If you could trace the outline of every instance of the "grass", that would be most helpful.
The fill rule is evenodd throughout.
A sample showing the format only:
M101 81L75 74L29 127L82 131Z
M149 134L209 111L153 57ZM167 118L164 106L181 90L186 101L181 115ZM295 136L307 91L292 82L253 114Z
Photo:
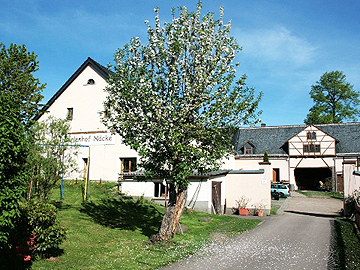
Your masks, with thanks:
M279 198L279 200L272 200L271 204L270 215L277 215L277 211L279 210L281 206L285 201L288 198Z
M64 199L59 202L59 188L55 189L53 195L54 203L59 207L58 216L61 224L67 228L67 239L62 245L63 253L59 256L54 258L34 260L31 269L155 269L169 264L196 252L210 241L212 235L220 233L232 237L247 230L254 228L261 220L239 219L235 217L211 215L206 213L185 211L181 220L181 225L188 227L182 236L179 232L171 241L154 245L149 243L148 238L156 233L161 223L164 207L152 203L141 199L137 200L112 194L114 185L110 183L91 183L90 198L85 204L82 199L82 183L73 181L67 181L64 186ZM211 222L201 222L200 218L211 217Z
M336 220L334 224L335 234L335 255L336 269L360 269L360 234L354 222L347 220Z
M295 192L297 192L311 198L316 197L328 197L337 199L342 200L344 198L342 193L337 192L333 192L315 191L304 191L298 190Z

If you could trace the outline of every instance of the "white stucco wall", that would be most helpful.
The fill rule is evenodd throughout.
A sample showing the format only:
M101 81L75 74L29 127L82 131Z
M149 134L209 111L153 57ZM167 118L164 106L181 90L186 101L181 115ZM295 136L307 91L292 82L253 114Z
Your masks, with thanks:
M39 121L42 121L51 115L57 118L66 118L67 114L67 108L73 108L73 118L71 121L71 131L74 136L87 138L91 136L111 136L110 132L100 120L100 112L104 110L103 104L107 94L102 90L106 87L107 83L91 66L87 66L56 100L50 107L44 115L40 117ZM77 158L78 162L78 172L66 176L65 179L82 179L84 175L84 159L87 159L89 155L89 148L90 146L90 171L89 175L91 180L117 181L121 163L119 158L130 157L138 157L137 152L122 144L120 135L115 134L112 143L106 142L89 142L83 141L82 144L89 147L81 147ZM88 79L93 79L96 83L92 85L87 84Z
M357 173L355 173L355 162L347 161L348 162L344 162L344 198L347 198L352 196L355 190L360 191L360 175Z
M265 205L265 209L269 212L271 208L271 193L270 184L272 180L271 169L268 165L262 166L261 165L257 167L264 170L263 174L259 172L241 171L235 172L227 175L225 182L225 186L226 190L225 194L226 198L226 204L228 209L236 208L236 201L244 195L246 197L250 199L250 203L246 206L252 210L256 205L260 204Z
M225 188L224 183L225 179L223 175L209 179L190 179L190 183L188 187L188 193L186 206L196 210L211 213L212 211L212 182L214 181L222 183L221 190L221 206L223 212L225 200ZM156 198L154 196L154 183L151 181L146 182L142 182L132 181L129 180L121 182L121 191L125 194L130 195L136 197L144 196L146 199L151 200L164 204L164 197Z

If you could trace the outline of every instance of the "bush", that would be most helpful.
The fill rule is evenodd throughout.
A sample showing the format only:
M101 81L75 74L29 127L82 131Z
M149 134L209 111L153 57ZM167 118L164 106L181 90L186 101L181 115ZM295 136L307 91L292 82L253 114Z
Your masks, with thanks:
M346 217L352 217L355 213L355 205L358 204L359 206L360 202L360 192L359 190L355 190L349 197L344 198L345 200L345 213L344 213Z
M333 190L333 178L331 177L329 177L325 179L325 181L324 186L327 191L329 191Z
M56 218L56 214L57 210L55 206L49 203L37 201L28 201L30 202L23 203L20 208L22 213L23 225L30 234L35 232L35 239L34 246L35 244L34 254L46 257L50 256L59 251L59 247L62 242L66 239L66 231L64 227L60 225Z
M267 151L264 152L263 162L269 162L269 157Z

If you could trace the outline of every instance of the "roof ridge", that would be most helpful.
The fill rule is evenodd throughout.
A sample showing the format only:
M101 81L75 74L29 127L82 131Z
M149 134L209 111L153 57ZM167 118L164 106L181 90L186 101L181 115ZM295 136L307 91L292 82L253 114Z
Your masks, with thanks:
M241 127L238 129L258 129L275 128L283 128L300 127L304 127L308 126L304 124L298 125L289 125L273 126L264 126L248 127Z
M310 124L310 125L304 124L285 125L275 126L263 126L245 127L241 127L238 129L258 129L275 128L287 128L302 127L306 127L312 125L315 126L332 126L349 125L360 125L360 122L350 122L348 123L333 123L315 124Z

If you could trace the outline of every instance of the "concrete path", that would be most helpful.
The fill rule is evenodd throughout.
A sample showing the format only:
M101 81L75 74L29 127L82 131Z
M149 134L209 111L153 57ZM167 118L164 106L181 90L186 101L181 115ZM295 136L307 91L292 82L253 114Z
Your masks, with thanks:
M300 194L294 192L291 197L286 200L281 210L284 214L264 218L264 222L252 230L244 233L236 237L220 243L214 243L205 248L195 255L169 266L163 269L185 269L189 270L196 269L334 269L334 264L332 257L332 224L334 218L342 208L342 202L338 200L326 198L308 198Z

